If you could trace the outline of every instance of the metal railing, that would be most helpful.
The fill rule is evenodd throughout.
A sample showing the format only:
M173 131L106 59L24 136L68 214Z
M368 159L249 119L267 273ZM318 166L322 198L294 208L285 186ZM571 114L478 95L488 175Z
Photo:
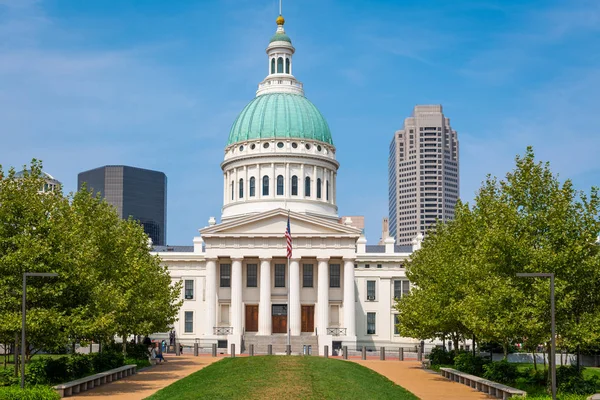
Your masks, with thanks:
M346 336L346 328L327 328L327 335L336 336Z
M219 336L221 336L233 334L233 327L213 327L213 334Z

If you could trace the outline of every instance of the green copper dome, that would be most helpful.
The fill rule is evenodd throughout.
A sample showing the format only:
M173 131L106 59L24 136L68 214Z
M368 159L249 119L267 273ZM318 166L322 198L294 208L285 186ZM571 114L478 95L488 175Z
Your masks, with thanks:
M273 35L270 40L270 43L277 41L282 41L289 42L290 44L292 43L291 40L287 34L283 33L277 33Z
M244 108L232 126L229 137L228 146L235 143L254 139L275 138L289 138L315 140L333 145L332 137L326 120L316 107L305 97L297 94L283 93L268 93L256 97Z

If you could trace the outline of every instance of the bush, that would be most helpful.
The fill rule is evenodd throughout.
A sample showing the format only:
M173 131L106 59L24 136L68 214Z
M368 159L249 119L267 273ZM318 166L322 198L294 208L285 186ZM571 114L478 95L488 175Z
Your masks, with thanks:
M13 385L18 384L19 380L17 377L14 377L14 370L11 368L0 368L0 387Z
M148 358L143 359L127 358L124 361L126 366L127 365L136 364L138 370L147 367L151 366L151 364Z
M470 374L475 375L481 376L483 372L483 366L489 361L487 361L481 357L472 355L472 353L467 352L463 352L455 356L454 361L454 367L460 371Z
M70 377L69 370L69 357L65 356L63 357L55 358L43 357L31 363L42 363L45 374L46 382L51 384L54 383L59 383L68 382ZM40 371L37 368L36 371Z
M94 370L92 361L92 357L84 354L73 354L69 359L68 365L68 369L70 376L71 380L77 379L91 374Z
M527 369L522 372L522 376L527 384L538 386L545 386L548 381L548 369L541 370L543 369L536 370L536 369L532 367Z
M431 353L429 355L429 359L432 365L454 365L454 352L449 352L441 347L437 347L432 349Z
M507 384L511 384L515 382L519 375L518 369L516 364L510 363L505 360L501 360L503 361L489 363L483 366L484 371L483 376L486 379L499 383Z
M576 366L559 366L556 371L557 383L557 389L562 392L567 393L585 395L595 393L600 386L597 375L587 379L583 378L583 368L578 370Z
M93 354L92 358L93 370L99 372L120 367L124 365L124 358L122 354L111 349L107 347L107 348L102 351L102 353L97 353Z
M0 387L0 399L7 400L59 400L60 396L50 386L35 386L22 389L17 386L13 386L9 387Z

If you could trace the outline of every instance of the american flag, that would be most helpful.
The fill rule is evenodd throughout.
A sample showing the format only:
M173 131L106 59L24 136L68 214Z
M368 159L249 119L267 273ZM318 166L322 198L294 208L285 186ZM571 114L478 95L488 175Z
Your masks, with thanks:
M285 234L285 236L287 244L287 258L291 258L292 256L292 240L290 228L290 224L289 213L288 215L287 226Z

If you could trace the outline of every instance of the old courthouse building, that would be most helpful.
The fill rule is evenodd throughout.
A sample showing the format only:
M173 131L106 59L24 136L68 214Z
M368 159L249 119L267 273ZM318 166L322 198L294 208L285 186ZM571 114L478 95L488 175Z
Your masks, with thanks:
M413 246L395 246L393 238L387 238L383 245L369 246L361 230L353 227L350 219L340 219L336 200L338 163L332 134L323 115L304 95L303 84L293 75L295 47L284 29L284 17L278 16L276 30L267 47L265 65L268 75L259 85L256 94L233 123L224 151L223 169L223 206L220 224L212 217L191 246L155 247L157 253L168 267L173 280L183 280L183 305L174 328L180 341L185 344L197 342L204 346L217 342L222 347L235 343L236 349L254 342L258 352L264 352L267 344L274 344L274 351L283 351L289 329L293 352L300 351L302 345L311 345L322 354L325 344L331 349L342 345L357 346L379 346L394 343L411 343L417 340L399 337L394 325L396 314L393 302L410 290L403 263L421 239L416 237ZM287 259L285 232L289 216L293 243L292 258Z

